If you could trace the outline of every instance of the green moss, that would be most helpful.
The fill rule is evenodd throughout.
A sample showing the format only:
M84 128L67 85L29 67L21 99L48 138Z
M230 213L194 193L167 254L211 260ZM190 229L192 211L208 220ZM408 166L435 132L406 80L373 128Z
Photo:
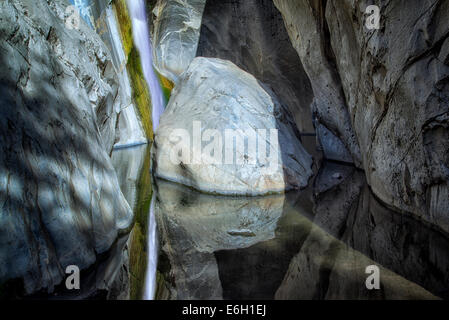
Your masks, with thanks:
M151 111L151 102L150 93L147 84L143 75L142 67L141 66L139 53L135 47L133 47L130 52L128 56L127 70L130 78L133 95L133 100L137 107L146 134L149 139L153 140L153 133Z
M133 46L132 27L132 23L127 10L126 0L113 0L112 7L115 13L118 23L120 27L120 33L122 42L126 56L128 56Z
M143 296L148 256L147 240L148 228L148 218L151 202L152 194L152 190L150 168L150 148L147 148L144 164L139 179L137 187L137 199L135 211L135 224L130 238L129 255L130 289L130 298L134 300L141 299Z
M168 102L171 95L171 92L174 86L174 84L169 80L162 75L156 71L159 80L165 99L166 104Z

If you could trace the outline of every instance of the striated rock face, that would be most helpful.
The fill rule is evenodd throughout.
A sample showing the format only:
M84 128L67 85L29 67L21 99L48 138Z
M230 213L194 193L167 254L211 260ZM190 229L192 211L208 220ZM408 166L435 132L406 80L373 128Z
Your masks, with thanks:
M354 162L357 166L361 166L361 157L356 137L352 128L350 116L346 104L344 93L341 88L340 76L335 67L335 59L330 45L327 41L328 31L323 17L324 13L323 1L317 0L272 0L283 16L285 25L293 45L298 53L312 86L313 94L312 110L316 117L317 124L321 124L333 133L336 137L340 139L352 156ZM331 159L344 161L347 156L343 148L342 155ZM317 134L322 133L318 130Z
M2 68L0 72L0 147L0 200L2 204L0 212L0 284L13 278L23 283L25 295L41 290L51 290L65 278L65 267L73 264L84 270L95 262L97 255L108 250L120 231L128 227L132 218L132 213L120 190L115 172L108 155L113 143L115 123L114 106L117 90L116 75L109 55L98 36L81 21L79 30L66 28L64 21L65 4L60 1L17 1L1 1L0 45Z
M449 67L448 63L449 5L448 1L385 1L380 8L380 29L369 30L364 23L368 16L364 13L370 1L349 1L275 0L276 5L282 13L290 37L302 60L313 86L316 99L316 109L321 122L341 139L354 156L356 152L355 132L360 147L362 164L372 190L382 201L403 211L410 212L449 232L449 217L447 209L449 205L449 130Z
M311 175L312 158L303 148L291 121L291 115L278 101L274 94L269 94L254 77L240 69L230 62L212 58L195 58L180 79L172 94L170 101L161 119L153 147L154 172L157 177L181 183L210 193L256 195L302 188L306 186Z
M116 16L112 7L101 1L93 1L94 15L97 21L97 26L96 30L105 44L109 49L111 53L113 63L117 71L116 75L116 79L118 86L116 109L114 110L118 115L115 136L114 147L120 147L146 143L147 141L140 117L138 115L137 109L132 100L132 90L130 82L130 78L126 66L128 58L125 52L120 35L120 27L117 22ZM111 121L106 122L113 125Z
M154 21L153 32L153 44L154 64L156 68L162 75L176 83L180 75L188 66L195 56L197 49L203 11L206 0L186 0L182 1L176 0L158 0L153 12L156 17Z
M250 73L257 79L261 81L272 89L280 101L288 107L300 132L314 132L312 121L311 105L313 100L313 94L309 80L305 73L298 55L291 43L280 12L274 5L272 0L247 0L243 1L227 0L209 0L206 4L203 15L200 38L198 46L197 56L212 57L231 61L244 70Z

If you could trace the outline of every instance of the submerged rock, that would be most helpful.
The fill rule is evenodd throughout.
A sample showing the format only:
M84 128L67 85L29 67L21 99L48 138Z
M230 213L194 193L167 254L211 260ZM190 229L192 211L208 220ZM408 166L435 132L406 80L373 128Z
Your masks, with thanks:
M447 287L449 280L449 239L447 235L418 220L413 217L404 215L389 209L374 196L366 182L365 174L359 170L350 171L348 166L325 162L316 179L314 187L315 199L313 222L323 230L365 256L375 261L376 265L385 267L400 276L420 286L439 298L447 299L449 294ZM338 184L331 186L326 184L333 172L343 172L344 178ZM336 298L335 287L330 290ZM354 277L360 277L363 282L363 273ZM351 289L349 285L348 293L351 298ZM382 280L381 270L381 284L388 280Z
M197 48L200 31L202 14L206 0L186 0L182 1L174 0L158 0L153 12L156 17L154 21L153 40L154 49L153 50L155 67L162 75L176 83L181 74L188 66L195 56Z
M173 91L170 101L161 119L152 150L153 158L153 171L157 177L184 184L205 192L223 194L260 195L294 189L304 188L312 174L312 157L303 149L288 110L251 75L236 67L233 63L217 59L199 57L194 59ZM234 148L233 136L236 140Z
M114 134L108 130L115 127L114 104L117 86L110 56L99 37L81 21L78 29L67 27L65 19L65 4L61 1L0 1L0 58L3 67L0 72L0 184L0 283L15 279L22 283L24 294L30 294L40 290L49 292L65 278L65 268L69 265L76 265L82 270L95 263L97 256L107 251L116 239L121 230L128 228L132 220L132 213L120 190L116 175L108 154L112 147Z
M171 277L166 279L171 289L171 299L222 299L222 290L217 263L214 255L216 251L250 247L256 243L274 238L277 222L281 215L284 202L284 195L276 195L261 197L233 197L215 196L202 194L180 185L160 180L155 183L156 194L155 211L163 259L159 264L159 268L170 267L166 274ZM245 229L251 230L251 236L246 236L240 233ZM230 234L229 230L236 230L240 236ZM169 261L164 264L164 259Z

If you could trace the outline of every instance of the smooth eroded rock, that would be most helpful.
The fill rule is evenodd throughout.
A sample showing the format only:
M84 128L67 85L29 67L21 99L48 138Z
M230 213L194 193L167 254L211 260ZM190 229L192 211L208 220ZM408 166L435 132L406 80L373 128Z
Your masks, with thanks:
M444 231L449 231L449 70L448 62L449 2L437 0L427 1L392 1L379 3L380 17L379 29L368 28L366 9L373 1L350 1L274 0L282 14L291 39L300 56L313 87L319 120L340 139L351 153L356 164L363 168L373 192L384 202L404 212L411 213L437 226ZM357 141L360 148L360 157L356 151Z
M223 194L257 195L280 192L287 190L304 188L312 174L312 158L302 146L288 110L251 75L238 68L231 62L217 59L199 57L194 59L173 91L170 101L161 119L153 147L153 171L157 177L184 184L205 192Z
M154 49L153 50L155 67L162 75L176 83L181 74L188 66L195 56L197 48L200 31L202 14L206 0L187 0L183 1L175 0L158 0L153 12L156 17L154 21L153 40Z
M201 30L197 52L197 56L217 58L231 61L271 88L281 102L288 107L300 132L314 133L311 105L313 100L313 92L307 75L304 71L301 61L290 40L283 21L282 16L271 0L247 0L243 1L227 0L210 0L206 2L203 14Z
M98 255L108 250L121 230L128 228L132 220L132 213L120 190L116 175L108 154L113 142L113 134L105 129L112 127L107 121L115 121L115 117L104 116L102 122L97 122L102 111L112 109L117 89L110 56L98 36L81 21L79 29L67 28L64 20L65 4L60 1L22 1L0 1L0 56L2 67L0 74L0 198L2 205L0 212L0 284L12 279L18 280L23 283L24 294L30 294L40 290L50 291L66 277L65 268L69 265L76 265L82 270L94 264Z

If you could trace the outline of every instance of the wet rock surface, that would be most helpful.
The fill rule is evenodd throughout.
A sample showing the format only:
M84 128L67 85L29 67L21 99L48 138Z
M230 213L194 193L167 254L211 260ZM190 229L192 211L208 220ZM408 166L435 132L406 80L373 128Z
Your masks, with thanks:
M297 51L311 84L313 94L312 111L316 118L316 123L324 126L340 139L350 153L355 164L361 167L361 157L357 139L352 124L340 82L340 75L335 67L335 58L330 45L327 40L329 30L324 19L325 1L315 0L274 0L273 2L282 14L286 28L293 46ZM341 155L346 157L345 152Z
M197 48L200 31L202 14L206 0L188 0L184 1L172 0L158 0L153 11L155 18L153 24L154 63L157 70L163 75L174 82L177 83L179 77L187 68L195 56Z
M223 194L258 195L304 188L312 174L312 158L302 146L287 109L280 104L274 94L265 90L264 86L253 77L230 62L218 59L197 57L190 65L173 91L168 105L161 119L152 150L153 156L153 172L158 177L183 184L205 192ZM238 147L239 143L227 138L226 130L235 130L235 136L247 146L243 148ZM249 151L249 144L256 148L255 152ZM244 131L253 130L254 136ZM265 152L269 149L269 155Z
M109 53L96 34L81 21L79 29L67 29L64 18L65 3L58 1L1 1L0 6L1 15L0 26L2 70L0 74L0 144L3 150L0 154L0 183L3 187L0 193L2 207L0 215L0 282L17 281L23 286L23 294L29 294L39 291L50 291L65 278L65 266L76 265L82 270L91 266L99 256L110 248L120 231L128 227L132 219L132 213L120 190L115 172L108 155L112 148L116 117L114 112L117 84Z

